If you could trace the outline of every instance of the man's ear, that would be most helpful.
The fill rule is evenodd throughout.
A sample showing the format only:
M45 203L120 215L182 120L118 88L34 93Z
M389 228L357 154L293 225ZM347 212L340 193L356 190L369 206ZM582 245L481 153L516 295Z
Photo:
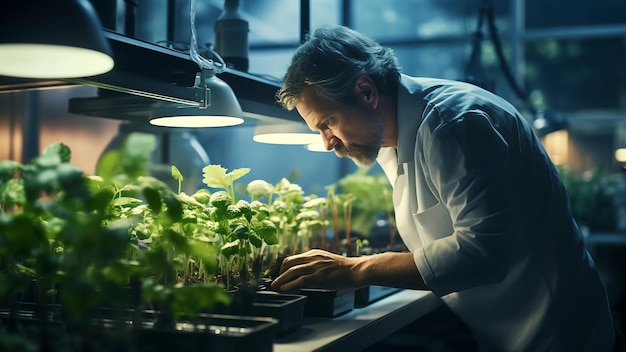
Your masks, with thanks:
M365 103L373 108L376 108L378 103L378 94L376 86L370 76L364 75L358 78L355 84L354 92L358 99Z

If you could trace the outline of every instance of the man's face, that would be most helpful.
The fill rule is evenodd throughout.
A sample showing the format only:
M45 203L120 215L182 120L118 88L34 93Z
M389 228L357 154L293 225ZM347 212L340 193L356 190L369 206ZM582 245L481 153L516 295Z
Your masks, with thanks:
M355 105L346 105L330 101L317 95L312 88L306 87L296 105L297 110L311 129L320 133L328 151L333 148L338 157L349 157L359 166L370 166L375 162L382 143L384 131L384 124L382 118L375 109L361 99L357 99Z

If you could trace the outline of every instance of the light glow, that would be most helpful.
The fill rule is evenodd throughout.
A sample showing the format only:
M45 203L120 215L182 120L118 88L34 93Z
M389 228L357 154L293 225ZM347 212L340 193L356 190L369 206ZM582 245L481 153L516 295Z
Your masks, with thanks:
M95 50L85 48L60 45L42 44L0 44L0 75L24 78L32 78L53 79L86 77L106 73L114 67L114 59L105 53Z
M306 145L316 143L320 143L321 139L320 135L317 133L281 132L272 133L256 134L253 138L253 140L260 143L276 144L295 145Z
M626 163L626 148L618 148L615 152L615 158L618 162L625 163Z
M305 150L306 149L313 152L330 152L333 150L327 150L325 144L322 142L318 142L320 143L312 143L305 146Z
M241 124L245 121L241 118L228 116L195 116L187 115L189 116L182 115L184 116L174 116L154 118L150 120L150 124L157 126L168 127L185 127L192 128L215 127L222 127L233 126Z

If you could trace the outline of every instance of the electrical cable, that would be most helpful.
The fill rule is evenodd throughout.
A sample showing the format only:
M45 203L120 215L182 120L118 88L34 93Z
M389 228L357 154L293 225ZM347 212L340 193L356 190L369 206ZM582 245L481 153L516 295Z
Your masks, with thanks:
M464 73L466 82L474 84L490 91L494 91L494 86L493 82L486 78L481 66L481 48L484 37L482 30L485 14L484 7L481 7L479 12L476 29L473 34L472 47L469 60L468 61Z
M199 65L201 69L205 69L214 71L216 75L223 72L226 70L226 64L220 55L210 47L209 50L214 57L220 62L217 63L211 59L206 59L199 53L198 48L196 31L195 22L196 4L196 0L191 0L190 13L191 34L190 49L190 53L191 59Z
M566 117L562 114L551 110L539 109L532 104L528 95L522 87L517 82L508 64L504 54L500 37L496 27L493 0L484 0L479 13L478 26L476 30L472 53L468 64L466 68L466 75L470 68L476 66L476 61L480 61L480 44L482 40L482 34L481 30L483 18L485 15L491 41L493 45L498 61L500 68L513 91L533 115L533 125L538 135L542 136L560 129L567 128L568 123Z
M507 63L502 47L501 41L496 27L494 11L491 0L486 0L487 5L486 5L483 10L486 14L488 28L492 43L501 69L506 79L516 95L521 99L526 106L533 114L537 114L537 109L530 101L528 95L520 86L517 82L510 68Z

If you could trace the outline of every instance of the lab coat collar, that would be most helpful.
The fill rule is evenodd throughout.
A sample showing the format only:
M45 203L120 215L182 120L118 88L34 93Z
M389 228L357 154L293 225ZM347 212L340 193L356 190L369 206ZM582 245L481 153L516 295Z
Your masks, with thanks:
M397 143L398 163L400 164L414 161L414 153L417 134L417 131L422 121L423 112L426 104L422 87L417 78L412 77L402 74L398 91L397 108L397 117L398 139Z
M414 78L402 74L398 90L397 107L398 148L388 147L381 148L379 152L377 160L393 187L398 176L404 173L404 164L414 160L414 153L417 131L421 123L423 113L425 106L424 96L421 84Z

